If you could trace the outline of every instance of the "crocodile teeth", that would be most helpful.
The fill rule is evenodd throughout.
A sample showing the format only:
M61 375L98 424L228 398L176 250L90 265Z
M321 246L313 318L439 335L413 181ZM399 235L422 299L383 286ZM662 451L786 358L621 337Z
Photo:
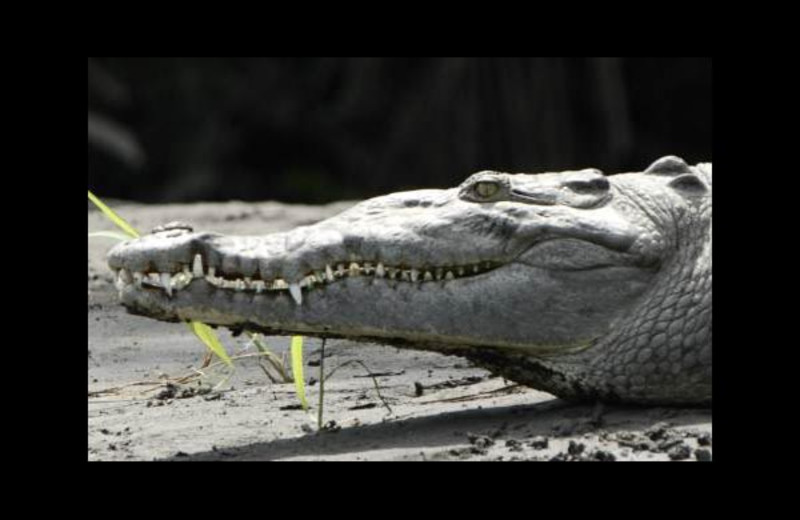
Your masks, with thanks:
M481 261L466 266L440 267L431 267L427 269L420 269L409 266L406 270L399 266L387 266L380 262L373 263L351 256L350 261L336 264L325 264L324 269L315 270L303 278L291 284L280 278L272 280L255 280L248 276L231 279L216 276L216 269L207 265L205 273L201 254L196 254L191 264L183 264L176 273L153 273L131 272L124 268L116 271L114 283L119 290L132 283L140 287L143 283L149 286L163 288L170 297L176 292L190 285L193 279L200 277L218 288L238 291L251 291L255 292L288 290L297 305L302 305L302 289L313 289L318 284L331 283L346 276L371 276L409 282L451 281L459 277L486 272L496 267L490 261ZM394 288L398 285L392 282Z
M297 283L289 284L289 291L291 295L295 301L298 306L302 305L302 292L300 287Z
M121 272L118 272L116 277L115 278L115 286L117 290L121 293L123 289L125 286L125 282L123 281Z
M182 289L188 285L191 281L193 279L190 273L183 272L183 271L172 276L170 283L170 287L174 290L178 290Z
M206 281L211 284L219 287L221 284L221 279L216 277L215 274L215 268L213 267L209 267L208 272L205 277Z
M119 273L119 278L126 284L130 284L133 280L133 279L130 272L126 269L122 268Z
M202 258L200 254L196 254L193 261L192 272L195 277L199 278L203 277L203 271Z
M171 282L172 276L168 273L161 273L160 278L161 284L167 293L171 297L172 295L172 287Z

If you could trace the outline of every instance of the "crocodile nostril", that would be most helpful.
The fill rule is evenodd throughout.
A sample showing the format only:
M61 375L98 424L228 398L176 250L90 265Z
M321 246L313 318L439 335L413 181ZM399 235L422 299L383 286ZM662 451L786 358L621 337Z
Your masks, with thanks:
M160 225L155 227L151 230L151 234L160 233L170 231L175 231L189 233L193 232L193 226L185 222L179 221L173 221L168 223Z

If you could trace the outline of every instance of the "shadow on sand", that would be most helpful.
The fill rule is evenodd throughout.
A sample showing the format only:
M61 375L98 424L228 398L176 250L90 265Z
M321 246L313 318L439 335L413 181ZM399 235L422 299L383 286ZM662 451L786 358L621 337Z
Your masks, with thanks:
M510 438L541 436L560 436L580 434L601 429L607 433L623 429L629 431L643 431L660 422L667 421L674 426L686 426L711 422L711 409L684 409L581 405L554 399L543 403L490 408L478 408L410 418L391 418L382 423L344 428L335 432L325 431L308 435L198 453L189 455L183 454L164 459L177 461L198 460L277 460L287 458L321 458L345 455L349 453L362 455L371 450L407 450L412 455L414 448L445 451L455 446L467 444L467 433L477 433L483 435L504 435Z

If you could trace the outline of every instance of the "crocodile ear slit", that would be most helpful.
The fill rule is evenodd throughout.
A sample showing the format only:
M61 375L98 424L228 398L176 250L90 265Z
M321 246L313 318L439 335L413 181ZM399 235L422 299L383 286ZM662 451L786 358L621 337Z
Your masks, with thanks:
M571 180L566 183L566 186L577 193L601 193L609 191L610 184L607 178L602 176L586 180Z
M682 174L669 181L668 185L672 188L681 192L689 194L704 194L707 190L707 186L696 174Z
M689 166L682 158L675 156L666 156L657 160L648 167L643 173L647 173L661 175L673 175L688 174L692 172L691 168Z

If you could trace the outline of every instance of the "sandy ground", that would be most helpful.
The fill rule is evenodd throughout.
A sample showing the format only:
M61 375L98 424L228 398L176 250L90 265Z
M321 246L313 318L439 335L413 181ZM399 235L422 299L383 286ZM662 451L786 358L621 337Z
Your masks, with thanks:
M328 341L325 347L324 371L341 366L325 383L323 428L318 430L320 340L307 337L305 374L311 411L300 410L293 384L272 382L265 374L247 338L220 331L220 337L230 352L240 356L232 373L214 365L199 372L206 350L183 325L158 322L128 314L116 301L116 293L103 255L113 242L106 239L90 239L88 275L88 460L389 460L710 460L712 455L711 410L700 409L643 408L570 404L544 393L494 377L461 358L346 341ZM143 232L171 220L185 220L199 229L238 234L259 234L308 224L340 212L353 203L314 206L234 203L148 206L117 203L113 206ZM112 229L111 223L91 208L88 213L89 231ZM264 340L278 356L288 349L288 338L272 337ZM378 383L379 394L367 368Z

